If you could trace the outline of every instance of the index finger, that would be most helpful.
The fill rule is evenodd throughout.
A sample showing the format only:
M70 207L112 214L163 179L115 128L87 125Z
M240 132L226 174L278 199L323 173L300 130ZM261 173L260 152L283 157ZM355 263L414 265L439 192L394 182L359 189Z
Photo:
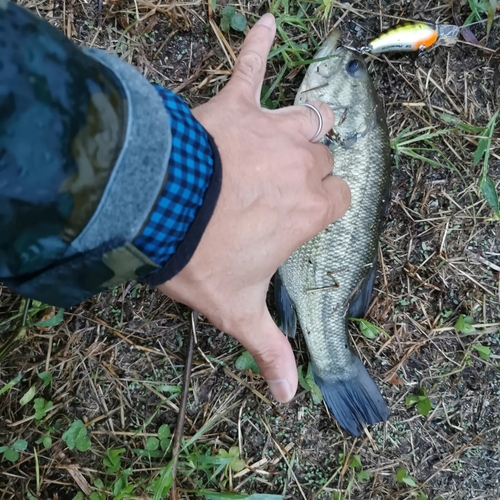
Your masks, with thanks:
M275 37L276 27L274 16L268 13L261 17L249 32L246 37L235 65L231 79L228 86L232 89L255 98L256 105L260 103L260 97L261 89L266 69L267 57Z

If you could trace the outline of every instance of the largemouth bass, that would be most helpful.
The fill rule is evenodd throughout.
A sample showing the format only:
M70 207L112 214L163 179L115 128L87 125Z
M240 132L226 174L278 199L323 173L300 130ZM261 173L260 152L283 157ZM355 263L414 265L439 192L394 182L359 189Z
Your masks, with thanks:
M391 158L389 137L385 115L364 62L360 55L338 45L340 33L335 32L325 43L314 58L323 60L311 64L296 96L295 104L317 100L325 102L334 110L335 120L334 131L322 140L329 148L334 158L334 175L342 177L349 185L352 199L350 207L344 216L297 250L277 271L275 285L275 295L281 329L289 336L295 335L296 313L308 348L315 380L321 390L328 407L342 427L354 435L360 435L364 424L374 424L388 419L389 411L375 383L349 345L347 323L348 317L363 317L369 304L376 272L378 240L389 197L391 170Z

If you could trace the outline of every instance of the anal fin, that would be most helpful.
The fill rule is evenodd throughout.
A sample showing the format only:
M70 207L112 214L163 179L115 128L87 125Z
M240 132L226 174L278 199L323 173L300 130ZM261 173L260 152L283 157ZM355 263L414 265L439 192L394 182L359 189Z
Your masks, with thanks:
M375 256L369 273L365 278L349 303L348 315L346 316L353 318L364 318L370 304L372 294L377 271L377 256Z
M274 276L274 296L278 317L278 326L285 335L290 338L294 338L296 334L297 324L297 319L294 307L287 291L282 281L278 271Z

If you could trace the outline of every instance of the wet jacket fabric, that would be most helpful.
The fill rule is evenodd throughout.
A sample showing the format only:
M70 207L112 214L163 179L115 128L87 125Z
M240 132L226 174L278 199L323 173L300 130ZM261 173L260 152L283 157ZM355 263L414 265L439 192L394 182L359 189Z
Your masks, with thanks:
M69 307L99 292L136 278L154 285L172 278L184 267L194 253L213 211L221 186L221 166L215 143L179 98L166 90L152 85L136 70L116 57L102 51L79 49L55 28L30 12L14 4L0 0L0 282L23 295L61 307Z

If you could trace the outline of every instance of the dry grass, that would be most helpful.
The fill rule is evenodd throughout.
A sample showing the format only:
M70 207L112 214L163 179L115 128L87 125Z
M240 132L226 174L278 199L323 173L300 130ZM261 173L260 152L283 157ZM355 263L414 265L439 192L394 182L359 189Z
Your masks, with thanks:
M477 193L482 164L473 165L473 156L483 129L500 106L500 29L495 25L484 49L462 43L420 54L370 58L369 67L386 108L392 137L399 151L386 227L381 240L380 272L368 319L388 333L368 341L353 328L353 339L363 360L378 381L391 408L391 420L357 439L344 436L322 405L314 405L308 392L301 390L290 405L273 405L261 377L234 368L241 346L206 323L200 321L184 427L184 442L177 482L180 498L206 498L200 490L275 493L289 499L335 498L334 493L345 494L347 498L402 499L419 497L475 500L500 498L500 327L500 226L491 219L491 209ZM54 328L29 327L0 365L1 387L21 374L21 380L0 396L0 447L24 438L28 445L14 464L0 458L0 499L29 498L69 499L95 490L96 478L103 482L103 498L119 498L113 491L126 469L131 498L152 498L171 457L151 457L144 451L162 424L176 425L187 335L190 329L189 310L134 282L96 297L65 313L63 322ZM150 79L177 91L194 106L207 100L226 84L243 37L238 32L223 33L219 28L219 13L200 1L155 2L150 0L98 2L43 0L23 3L49 20L75 42L112 51L135 66ZM313 4L290 2L289 24L283 16L282 31L275 48L288 48L270 60L266 86L275 86L269 97L273 105L289 105L302 77L301 59L311 58L314 48L335 25L343 30L345 44L359 46L396 19L420 17L424 11L427 19L452 22L453 11L468 16L468 6L449 2L372 2L332 3L329 19L312 19L317 13ZM0 294L1 340L5 341L22 307L21 298L2 288ZM61 435L77 419L84 421L92 443L90 451L69 450ZM283 2L240 2L235 6L251 22L271 7L277 15L285 13ZM224 466L218 473L214 456L234 446L248 466L239 473ZM53 406L39 422L34 419L33 401L23 406L20 399L32 387ZM433 406L427 417L405 404L406 397L425 388ZM500 186L500 144L497 126L490 149L489 176ZM109 450L123 448L120 470L107 474L103 461ZM356 454L372 477L361 483L348 465ZM474 328L461 334L453 328L461 314L472 317ZM300 338L293 342L299 365L308 366L305 345ZM416 487L396 481L396 471L404 467L415 480ZM493 354L485 361L472 345L489 346ZM49 432L53 441L47 448L35 442ZM53 382L45 387L38 373L50 372ZM480 40L485 34L483 25L473 29ZM296 22L303 15L305 31ZM295 44L309 44L302 53Z

